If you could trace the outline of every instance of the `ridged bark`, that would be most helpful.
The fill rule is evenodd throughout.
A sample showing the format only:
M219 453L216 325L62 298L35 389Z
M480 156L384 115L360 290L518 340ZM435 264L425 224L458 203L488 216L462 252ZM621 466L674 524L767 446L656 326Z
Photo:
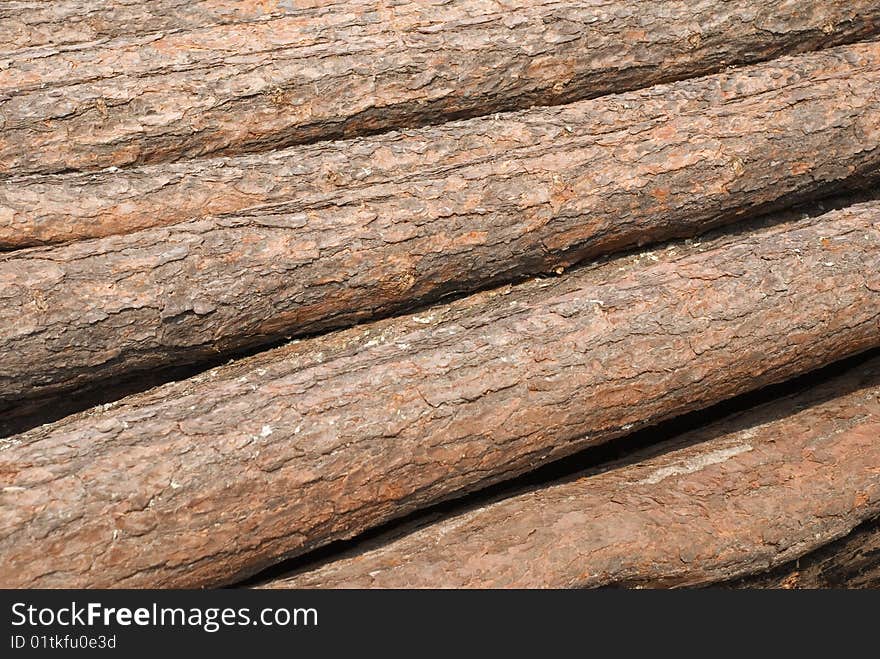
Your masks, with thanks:
M0 6L0 56L25 56L33 51L41 52L81 48L85 45L104 45L115 39L161 32L179 33L226 25L231 26L285 16L306 13L312 8L330 5L326 0L296 0L299 13L292 2L277 2L228 0L79 0L5 0ZM352 0L343 0L350 5Z
M186 214L233 178L246 187L221 194L223 205L240 193L252 203L278 195L296 200L242 212L57 247L22 250L0 257L0 401L40 396L165 365L190 363L411 308L453 292L467 291L550 270L637 243L696 233L774 204L824 191L852 174L877 171L880 160L880 42L783 60L708 78L569 106L338 144L313 146L253 166L201 170L196 178L147 174L134 201L148 218L179 206ZM41 182L30 193L14 192L22 209L46 194ZM62 190L45 207L67 198ZM113 197L113 182L100 195ZM334 170L346 158L348 169Z
M784 190L811 180L832 181L876 155L877 129L878 45L856 46L749 68L707 80L691 81L558 109L535 109L521 114L459 122L448 126L246 156L202 159L102 173L0 179L0 250L126 233L201 217L240 213L259 207L284 212L284 202L302 213L332 205L340 191L358 190L350 201L342 194L341 205L366 202L380 217L389 212L380 200L387 194L409 196L417 184L429 195L446 194L452 203L467 193L487 213L500 203L471 178L476 168L492 182L502 175L536 187L558 209L572 193L591 194L588 185L623 196L610 204L657 206L670 191L663 181L673 167L686 169L696 182L687 193L703 197L748 187L757 173L791 177ZM437 176L455 175L458 187L438 188ZM767 163L754 162L765 146L773 153ZM801 140L808 133L805 145L789 141L793 130ZM697 187L709 174L707 166L715 165L714 177ZM692 139L700 146L689 152L682 148ZM551 164L550 144L561 155ZM835 160L817 158L827 148ZM666 154L675 162L664 167ZM466 221L479 224L480 216Z
M449 517L289 577L268 583L268 587L451 588L574 588L609 586L662 587L704 585L743 575L764 572L830 543L880 512L880 358L830 382L787 399L770 403L672 440L669 451L642 461L631 455L626 466L578 475Z
M265 13L254 3L225 13L232 3L202 2L191 6L164 0L157 3L9 3L0 12L0 175L83 170L173 160L201 155L253 151L544 104L560 103L716 71L725 67L850 42L876 34L880 28L880 6L870 0L616 1L565 2L546 0L502 4L488 0L461 0L438 3L357 1L307 4L295 9L280 3ZM131 32L140 23L146 32Z
M539 280L478 294L430 310L297 342L2 441L0 456L0 583L4 586L201 586L229 583L278 560L360 532L433 503L501 481L578 450L880 345L880 203L865 203L842 211L694 245L679 244L575 271L558 280Z
M844 537L781 567L768 572L739 579L729 585L734 588L771 588L794 589L835 588L880 588L880 517L863 525Z

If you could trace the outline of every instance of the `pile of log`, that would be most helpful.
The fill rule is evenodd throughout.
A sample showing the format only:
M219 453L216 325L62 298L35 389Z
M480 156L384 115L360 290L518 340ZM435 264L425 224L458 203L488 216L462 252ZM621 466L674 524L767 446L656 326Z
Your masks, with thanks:
M296 8L288 3L62 1L51 3L14 2L0 8L0 436L0 587L211 587L234 584L280 587L804 587L880 585L880 5L865 1L659 2L529 0L503 12L495 2L397 3L361 0Z

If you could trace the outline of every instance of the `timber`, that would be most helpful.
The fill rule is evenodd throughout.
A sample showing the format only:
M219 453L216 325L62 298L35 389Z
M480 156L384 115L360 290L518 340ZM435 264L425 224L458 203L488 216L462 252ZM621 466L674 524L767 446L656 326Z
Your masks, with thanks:
M840 588L880 588L880 517L862 525L846 536L769 572L742 578L728 585L734 588L768 588L791 589Z
M31 53L77 48L87 45L103 45L121 37L133 37L159 32L180 32L222 26L232 26L297 14L290 2L242 2L238 0L194 0L190 2L175 0L152 0L145 2L134 0L54 0L50 3L39 0L6 0L0 7L0 56L24 55Z
M716 77L555 108L541 109L359 139L232 157L205 158L98 173L0 178L0 250L121 234L203 217L231 215L261 209L274 217L286 213L324 214L335 206L349 238L370 236L367 220L354 214L358 204L366 204L385 227L399 226L398 234L421 236L418 227L429 222L442 223L448 233L452 221L486 230L494 214L512 215L507 223L572 222L555 216L582 211L599 231L617 233L602 216L620 213L649 233L651 228L642 214L686 207L695 219L734 209L735 205L767 200L766 188L789 192L810 187L811 176L828 183L877 160L878 44L846 47L743 69ZM393 198L414 196L451 202L444 215L430 205L393 206ZM515 196L503 181L536 189L535 198ZM597 189L604 193L605 204L597 202ZM454 181L443 186L442 177L449 175ZM711 213L695 211L707 203ZM419 224L405 214L419 214ZM490 188L478 187L484 176ZM771 177L765 189L761 176ZM542 199L547 208L533 208Z
M829 544L880 513L880 357L830 382L782 400L772 402L671 440L659 455L645 459L629 455L626 466L610 467L599 473L584 473L446 518L296 574L267 583L268 587L449 588L581 588L607 586L676 587L713 584L737 576L761 573Z
M10 2L0 10L0 176L87 170L184 159L202 155L265 151L293 144L337 138L544 104L556 104L714 72L723 68L865 39L880 31L880 6L871 0L749 0L735 2L666 0L648 3L634 0L571 2L532 0L507 7L485 0L426 3L375 2L311 3L295 9L278 3L238 3L205 2L99 3L77 1L52 3Z
M0 455L0 585L5 587L208 586L234 582L279 560L358 533L443 500L477 490L623 434L808 371L880 345L880 203L873 202L806 219L619 258L553 279L540 279L480 293L413 314L303 340L3 440ZM847 440L871 457L877 429L866 438Z
M181 164L169 178L150 169L133 188L132 212L139 217L160 217L176 207L186 216L217 192L219 205L252 204L273 194L294 200L132 233L58 246L17 250L0 257L0 402L46 396L164 366L190 364L415 308L449 294L467 292L557 269L636 244L696 233L771 207L814 196L862 175L875 177L880 161L880 42L876 42L791 58L702 79L566 106L338 144L309 146L264 162L198 170L192 179ZM61 205L66 189L48 196L42 181L26 194L19 187L6 195L19 201L15 213ZM108 215L107 227L116 221L105 200L116 197L112 180L97 193ZM123 189L119 206L130 208Z

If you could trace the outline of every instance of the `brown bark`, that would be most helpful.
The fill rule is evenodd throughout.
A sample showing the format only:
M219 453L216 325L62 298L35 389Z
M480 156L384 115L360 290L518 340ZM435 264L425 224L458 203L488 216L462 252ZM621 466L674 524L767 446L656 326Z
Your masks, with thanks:
M171 381L185 379L225 362L229 358L219 358L213 362L179 366L144 371L78 388L75 395L62 397L50 395L18 401L0 414L0 438L24 432L37 426L56 421L70 415L82 412L92 407L107 404ZM851 184L861 186L855 190L847 190L839 194L816 201L793 205L769 215L758 221L751 221L746 225L753 228L771 223L779 223L811 217L871 201L880 201L880 187L870 185L863 181L848 180ZM717 230L703 235L703 240L711 237Z
M102 45L120 37L142 36L157 32L169 32L176 33L219 26L254 22L298 13L291 2L277 2L229 0L109 0L5 0L0 6L0 56L23 58L33 52L42 54L58 49L79 47L91 42ZM300 10L329 5L325 0L297 0L296 4Z
M2 36L9 41L0 59L0 175L88 170L205 155L253 151L544 104L555 104L707 73L738 64L850 42L876 34L880 28L880 7L872 0L752 0L734 3L700 0L559 2L547 0L502 4L485 0L427 3L357 1L331 4L310 2L301 9L269 10L275 16L263 21L259 9L244 7L227 19L220 3L198 3L189 11L165 0L140 6L62 2L57 9L14 3ZM145 34L131 34L131 24L144 19Z
M619 259L554 280L540 280L478 294L427 311L303 340L5 440L0 455L0 583L5 586L196 586L229 583L278 560L359 532L439 501L495 483L591 445L880 345L880 203L867 203L821 217Z
M248 156L204 159L111 172L0 180L0 250L110 235L202 217L238 213L267 205L276 214L288 209L301 212L324 209L335 202L353 208L364 202L384 221L398 223L404 210L421 211L436 222L444 221L432 207L404 209L387 204L396 196L446 197L451 204L471 202L463 208L449 207L458 222L479 225L488 221L481 215L501 211L512 200L524 211L538 199L519 198L499 187L506 177L536 188L549 206L534 219L539 222L568 208L605 213L642 206L663 211L664 194L712 197L762 188L758 176L786 177L785 191L811 185L811 176L821 181L834 180L877 158L878 45L855 46L745 69L711 79L686 82L557 109L538 109L494 119L478 119L439 127ZM606 209L595 204L596 188L607 197L619 193ZM347 218L350 233L365 224L365 218ZM577 208L568 198L574 193L591 201ZM677 173L679 187L671 187L663 180ZM479 176L485 176L494 186L483 191ZM444 186L437 178L454 175L454 183ZM339 199L339 187L357 192ZM766 149L771 157L756 162ZM473 207L486 209L474 218ZM689 186L682 172L696 181Z
M880 518L862 525L847 536L770 572L742 578L728 585L734 588L772 588L795 589L834 588L880 588Z
M309 177L294 202L59 247L23 250L0 257L0 401L39 396L170 364L185 364L410 308L454 291L466 291L552 269L639 242L694 233L784 200L812 195L854 173L876 169L880 160L880 42L780 61L710 78L582 104L521 114L499 121L478 121L341 145L308 147L286 161L288 180L272 160L245 181L253 198L263 198L276 182L283 188L304 169ZM183 179L172 192L149 176L145 188L163 190L143 204L147 215L159 205L208 198L214 175L209 167L194 184ZM344 158L350 158L352 178L363 172L375 179L323 191L322 175Z
M666 587L705 584L767 570L831 542L880 512L880 358L831 382L786 399L770 403L673 440L669 452L599 473L584 473L458 514L377 544L286 578L268 583L270 587L473 587L555 588L608 586Z

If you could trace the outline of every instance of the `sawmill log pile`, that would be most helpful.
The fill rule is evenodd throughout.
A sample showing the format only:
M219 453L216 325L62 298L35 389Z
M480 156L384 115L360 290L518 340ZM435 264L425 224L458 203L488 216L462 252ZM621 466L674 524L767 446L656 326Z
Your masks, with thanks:
M638 428L813 369L880 344L880 201L701 243L623 257L561 277L497 289L417 313L300 341L121 402L19 435L0 455L0 473L9 474L2 507L0 552L9 568L3 586L201 586L222 584L290 556L357 533L430 504L486 486Z
M660 455L630 457L628 463L593 474L582 474L439 520L368 549L268 584L273 587L555 587L559 588L612 586L663 587L700 585L760 572L784 564L853 531L862 522L880 516L880 440L880 357L851 372L794 396L775 401L676 438L651 450Z
M547 272L636 244L703 231L716 224L737 221L749 212L816 194L849 178L880 170L880 41L771 62L716 76L552 109L537 109L503 119L483 119L351 142L317 145L276 155L290 179L273 177L277 160L257 170L243 164L220 168L220 182L213 173L218 163L201 164L187 174L160 174L161 166L125 174L177 208L177 199L210 197L213 186L236 191L236 180L259 191L278 182L282 203L89 241L11 252L0 258L0 349L5 367L0 375L0 404L31 396L52 394L139 371L202 360L399 311L455 293L510 281L531 273ZM126 200L124 208L153 217L163 216L152 193ZM370 171L371 180L327 187L327 171L346 176ZM89 177L106 206L118 178ZM12 183L5 187L5 197L42 198L22 193L28 183Z
M874 42L776 60L716 75L566 105L491 116L337 142L324 142L258 154L198 159L93 173L0 178L0 250L128 233L202 217L236 217L247 214L274 218L269 224L282 229L284 216L305 214L312 220L337 208L331 228L352 239L422 239L430 221L456 234L450 215L474 224L477 230L494 230L492 215L534 231L551 219L576 232L566 242L549 241L554 251L585 242L598 252L606 244L642 242L678 231L691 232L709 218L731 216L786 196L806 196L876 164L879 49ZM391 196L429 200L433 204L393 206ZM603 217L616 212L633 224L620 227ZM374 234L368 217L352 214L362 202L369 205ZM573 212L590 217L587 228L572 223ZM652 210L664 216L657 227L644 217ZM536 189L527 196L516 185ZM434 208L444 196L449 206Z
M506 4L485 0L428 3L361 0L272 8L269 2L230 10L231 2L154 2L137 4L66 0L50 3L20 1L3 3L0 21L0 175L88 170L193 157L253 151L545 104L556 104L715 71L721 68L847 42L877 34L880 29L880 7L871 0L747 0L740 2L665 0L647 3L634 0L571 2L540 0Z
M294 3L14 1L0 6L0 587L605 587L865 587L880 578L880 4L866 0L726 2L659 0L395 3L375 0ZM706 422L668 437L657 429L697 414ZM586 455L596 457L564 476L539 476ZM745 395L761 399L724 414L716 411Z

